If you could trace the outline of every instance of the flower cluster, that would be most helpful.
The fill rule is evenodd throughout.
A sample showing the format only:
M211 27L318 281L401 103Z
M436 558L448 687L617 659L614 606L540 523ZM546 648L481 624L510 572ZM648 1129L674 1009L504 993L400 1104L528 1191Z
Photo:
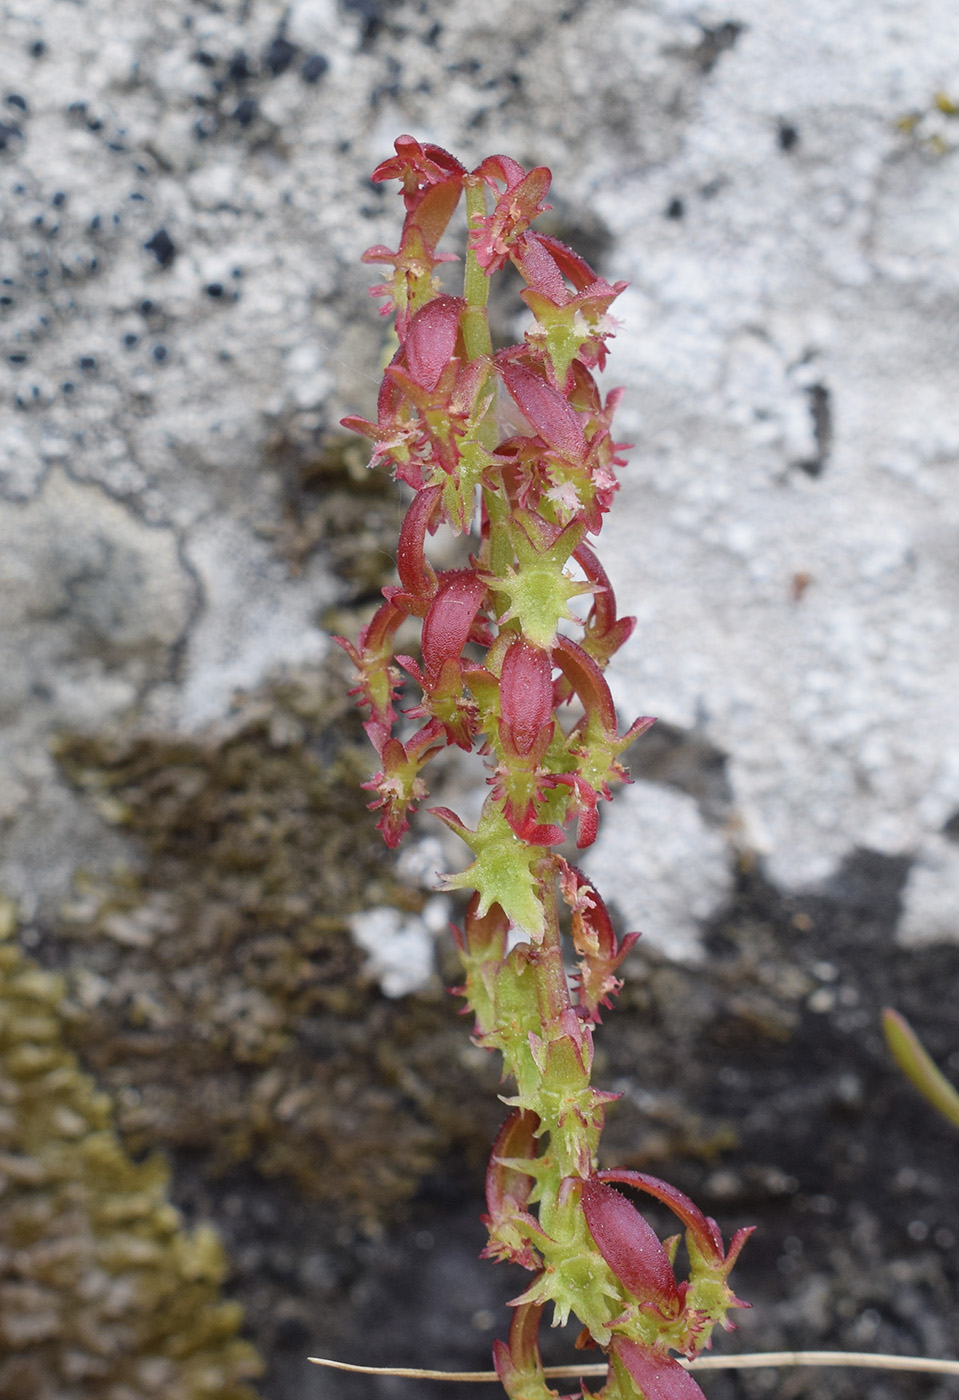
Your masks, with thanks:
M701 1392L669 1352L697 1353L736 1301L725 1280L748 1232L739 1231L727 1255L717 1228L681 1192L637 1172L597 1172L597 1149L608 1095L590 1086L593 1027L621 985L616 972L638 934L618 939L602 900L589 880L557 850L575 825L578 849L596 839L601 804L627 776L620 756L653 721L642 716L621 734L604 669L633 628L633 619L618 616L612 586L591 545L617 490L616 468L624 463L610 429L619 391L602 398L594 378L615 325L608 310L626 284L606 282L560 240L532 230L550 184L550 171L494 155L469 172L449 152L404 135L372 178L400 180L406 215L398 251L374 246L363 256L392 270L374 292L394 314L398 348L385 372L374 422L350 416L343 423L373 440L373 459L414 490L398 540L397 580L355 644L339 639L357 667L357 696L370 713L364 725L382 766L368 784L384 838L395 847L427 792L424 770L436 752L450 745L484 756L489 791L475 831L446 807L431 810L472 849L473 862L444 885L474 892L456 939L466 973L461 991L476 1017L476 1042L501 1052L515 1091L487 1176L489 1257L517 1261L536 1275L516 1307L509 1344L497 1343L496 1367L513 1400L549 1396L535 1338L546 1302L560 1323L573 1312L583 1324L582 1344L607 1347L611 1363L605 1399L683 1400ZM510 263L520 274L531 321L522 343L493 352L486 312L489 277ZM672 1268L677 1239L663 1244L613 1180L660 1198L686 1227L690 1278L678 1283ZM437 248L463 195L468 227L463 296L443 291L435 270L453 257ZM442 524L471 535L476 548L466 567L436 570L426 540ZM420 623L419 658L397 651L398 633L413 618ZM561 923L568 921L576 967L571 979L564 966ZM397 701L413 684L413 703L398 713Z

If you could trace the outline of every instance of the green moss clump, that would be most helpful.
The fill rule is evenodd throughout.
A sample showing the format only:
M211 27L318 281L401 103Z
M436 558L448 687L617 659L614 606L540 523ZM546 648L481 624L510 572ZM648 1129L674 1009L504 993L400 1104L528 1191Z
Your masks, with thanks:
M187 1233L167 1196L167 1165L156 1155L137 1165L127 1154L115 1133L111 1102L77 1066L76 1058L64 1043L60 1010L65 994L64 979L37 966L15 945L13 908L0 903L0 1394L7 1400L224 1400L255 1400L256 1392L245 1382L262 1370L252 1346L239 1337L241 1307L220 1297L227 1264L216 1233L207 1225Z

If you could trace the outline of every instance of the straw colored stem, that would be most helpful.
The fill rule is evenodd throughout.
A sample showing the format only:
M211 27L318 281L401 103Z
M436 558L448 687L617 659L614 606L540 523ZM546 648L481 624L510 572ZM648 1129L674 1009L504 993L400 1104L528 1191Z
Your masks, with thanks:
M676 1358L687 1370L752 1369L787 1366L832 1367L855 1367L952 1375L959 1375L959 1361L855 1352L827 1351L781 1351L730 1356L703 1356L692 1361ZM310 1357L310 1361L317 1365L348 1372L424 1380L497 1383L498 1377L495 1371L465 1371L461 1372L399 1367L373 1367L346 1363L323 1358ZM580 1365L569 1365L544 1367L545 1376L552 1379L606 1376L606 1363Z

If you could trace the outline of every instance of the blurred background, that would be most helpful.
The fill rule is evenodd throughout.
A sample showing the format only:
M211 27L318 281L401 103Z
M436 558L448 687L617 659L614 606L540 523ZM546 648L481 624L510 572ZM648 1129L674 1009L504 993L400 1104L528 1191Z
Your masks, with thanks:
M578 248L608 280L626 279L606 382L626 388L616 436L633 444L600 548L623 610L639 620L609 676L623 718L659 716L626 758L635 780L608 809L586 865L623 928L644 930L621 1001L598 1035L597 1079L624 1096L610 1113L605 1159L667 1175L731 1230L759 1223L738 1271L738 1291L755 1305L724 1350L821 1346L956 1355L957 1134L905 1084L883 1049L878 1011L889 1003L908 1014L947 1073L959 1078L959 251L959 11L946 0L679 3L675 1L172 0L6 0L0 60L0 1393L14 1400L326 1400L335 1395L401 1400L418 1383L339 1377L309 1366L307 1355L441 1367L485 1366L518 1278L479 1260L483 1165L500 1116L496 1063L469 1044L445 928L457 908L431 891L436 869L458 859L424 817L398 856L382 849L359 786L373 765L330 632L355 636L390 578L403 500L338 418L373 413L386 336L359 255L372 243L397 244L403 204L368 176L403 131L450 148L467 166L496 151L554 171L545 229ZM709 1397L945 1397L957 1383L866 1372L761 1372L706 1377ZM490 308L498 344L523 335L517 289L506 277ZM468 808L483 778L449 762L433 796Z

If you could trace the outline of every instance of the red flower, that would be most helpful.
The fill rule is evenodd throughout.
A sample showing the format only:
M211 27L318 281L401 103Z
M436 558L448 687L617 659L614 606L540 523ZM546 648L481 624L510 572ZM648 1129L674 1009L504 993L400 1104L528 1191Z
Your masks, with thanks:
M431 143L422 144L409 135L400 135L394 142L396 156L386 159L377 166L371 177L375 183L398 178L403 184L402 192L407 211L416 210L427 190L441 182L459 183L467 172L457 159L443 148Z
M380 727L388 731L396 717L393 703L400 674L392 664L395 633L405 618L405 612L387 600L361 630L356 647L343 637L334 636L333 640L347 652L357 669L357 685L349 694L359 696L358 704L368 704L371 709L371 718Z
M538 1223L527 1209L535 1181L534 1174L523 1170L523 1162L528 1161L531 1168L535 1168L539 1122L537 1115L522 1109L515 1109L505 1121L495 1141L486 1175L486 1197L489 1214L481 1218L489 1230L490 1242L483 1251L483 1257L514 1262L529 1270L540 1268L542 1261L533 1248L529 1237L541 1234Z
M456 255L436 252L437 247L461 195L458 181L448 181L428 187L418 200L414 211L407 216L398 251L394 253L383 245L374 245L361 256L364 263L385 263L394 267L392 281L370 288L371 295L388 298L380 313L387 316L395 307L397 314L396 330L401 343L405 337L410 317L430 301L439 290L433 275L435 267L441 263L458 260Z
M370 810L382 810L383 814L377 824L388 847L395 848L409 828L408 815L416 810L416 805L429 794L426 785L419 772L443 745L443 729L438 721L432 720L405 745L373 721L367 721L364 728L379 753L384 768L361 786L378 794L369 805Z
M610 783L629 781L628 774L617 758L634 740L655 722L652 717L640 717L621 737L617 732L617 718L611 694L601 669L589 654L569 639L561 636L557 638L552 654L554 663L560 668L570 691L576 695L585 710L584 718L574 727L569 737L569 752L577 761L572 771L557 778L558 782L569 785L573 790L570 811L579 817L578 847L582 849L593 843L598 830L598 803L600 799L610 800Z
M572 913L571 932L574 947L579 957L579 966L576 976L578 987L577 1012L593 1023L600 1022L600 1007L610 1007L612 998L622 986L615 973L641 935L636 932L627 934L618 942L605 904L593 886L577 868L563 861L560 868L560 885L562 894Z
M498 182L506 185L505 191L498 195L492 214L475 219L467 244L488 276L501 269L519 249L533 219L551 207L541 202L549 188L552 173L545 167L536 167L527 174L515 161L502 155L486 158L473 174L481 178L495 191Z

